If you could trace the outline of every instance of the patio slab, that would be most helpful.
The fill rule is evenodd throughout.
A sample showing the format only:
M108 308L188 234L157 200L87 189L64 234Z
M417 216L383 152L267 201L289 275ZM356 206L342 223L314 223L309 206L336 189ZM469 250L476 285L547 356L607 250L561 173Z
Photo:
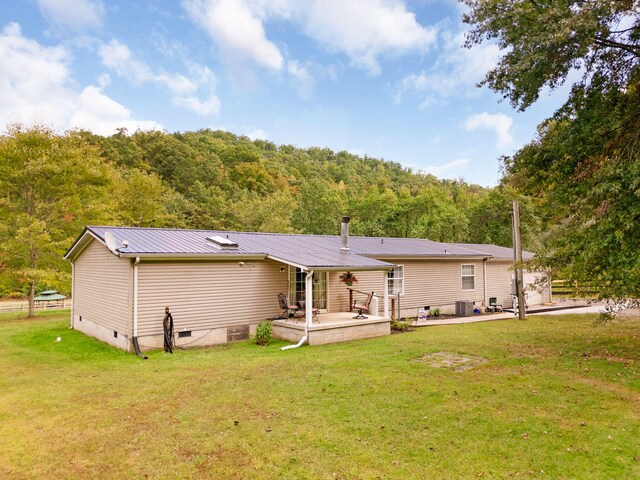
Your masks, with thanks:
M386 317L367 315L367 319L354 319L355 312L340 312L336 313L320 313L317 318L319 320L308 328L308 345L316 345L341 342L389 335L391 318ZM304 319L283 319L272 321L274 337L297 343L305 334L305 328Z
M549 304L532 306L527 311L527 316L534 315L550 315L566 313L598 313L604 309L603 303L591 303L586 301L576 300L567 300ZM419 326L429 326L472 323L515 318L512 309L505 309L505 311L500 313L475 315L467 317L451 317L443 319L421 320L417 323L413 322L412 325Z

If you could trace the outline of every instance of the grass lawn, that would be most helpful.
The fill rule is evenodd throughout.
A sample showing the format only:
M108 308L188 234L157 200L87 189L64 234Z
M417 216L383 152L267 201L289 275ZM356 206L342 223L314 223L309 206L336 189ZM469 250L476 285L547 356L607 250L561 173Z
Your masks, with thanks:
M280 352L280 341L264 348L244 342L223 346L166 353L154 352L144 361L68 329L68 313L46 312L32 321L15 314L0 314L0 478L129 478L273 478L284 479L395 478L438 479L483 478L617 479L640 478L640 319L595 326L595 316L571 315L424 328L384 338ZM489 361L463 372L437 366L422 360L425 354L440 352L483 357Z

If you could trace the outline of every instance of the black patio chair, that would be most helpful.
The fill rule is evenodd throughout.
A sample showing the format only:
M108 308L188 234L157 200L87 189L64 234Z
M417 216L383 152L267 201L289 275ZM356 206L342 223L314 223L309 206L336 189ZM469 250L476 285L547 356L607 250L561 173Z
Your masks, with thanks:
M299 312L299 307L296 305L289 304L287 297L282 292L277 294L280 307L283 311L280 316L282 318L291 318L295 316L296 312Z

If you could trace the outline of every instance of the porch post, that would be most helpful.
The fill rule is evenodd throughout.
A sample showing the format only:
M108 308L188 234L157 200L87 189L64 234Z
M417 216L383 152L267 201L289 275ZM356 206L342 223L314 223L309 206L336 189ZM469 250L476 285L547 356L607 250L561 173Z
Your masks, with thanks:
M313 276L313 270L306 271L305 284L305 317L307 326L311 326L313 318L313 304L312 306L313 298L312 292L313 284L312 278Z
M383 293L384 311L384 317L387 318L389 317L389 300L388 277L388 271L384 271Z

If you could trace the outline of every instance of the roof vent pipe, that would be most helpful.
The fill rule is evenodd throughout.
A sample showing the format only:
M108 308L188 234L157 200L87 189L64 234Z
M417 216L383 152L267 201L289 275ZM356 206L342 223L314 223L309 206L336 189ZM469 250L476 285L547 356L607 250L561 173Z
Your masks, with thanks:
M349 251L349 228L350 216L341 216L341 244L340 251Z

